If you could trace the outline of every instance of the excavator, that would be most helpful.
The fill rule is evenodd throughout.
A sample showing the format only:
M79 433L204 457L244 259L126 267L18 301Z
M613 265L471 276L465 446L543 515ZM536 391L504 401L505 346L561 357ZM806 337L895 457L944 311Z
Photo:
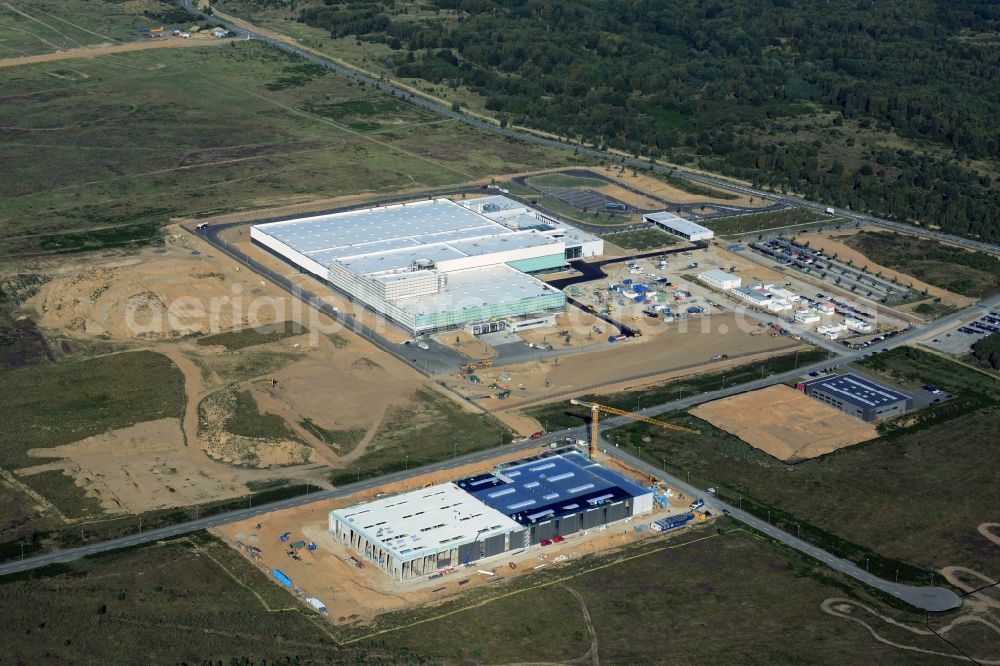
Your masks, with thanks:
M590 433L588 451L589 457L593 460L599 436L599 412L621 416L667 429L695 434L701 434L698 430L672 424L649 417L592 402L587 402L571 399L571 404L587 407L591 410Z

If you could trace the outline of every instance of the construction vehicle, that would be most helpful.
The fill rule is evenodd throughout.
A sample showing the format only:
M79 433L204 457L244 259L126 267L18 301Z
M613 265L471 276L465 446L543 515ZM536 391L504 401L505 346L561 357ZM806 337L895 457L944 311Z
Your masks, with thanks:
M701 433L697 430L664 422L650 417L591 402L587 402L571 399L571 404L587 407L591 410L590 432L588 452L589 457L593 459L599 436L599 413L603 412L625 417L671 430L680 431L696 434Z

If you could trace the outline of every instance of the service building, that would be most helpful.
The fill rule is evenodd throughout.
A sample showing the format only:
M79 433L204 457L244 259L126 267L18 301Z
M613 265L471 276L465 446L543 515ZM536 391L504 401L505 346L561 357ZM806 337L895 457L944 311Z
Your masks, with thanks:
M741 286L741 278L722 270L715 269L701 273L697 277L701 282L713 288L723 291L737 288Z
M644 215L644 220L656 226L673 235L681 237L691 241L706 240L714 238L714 231L668 212L664 211Z
M809 396L866 421L877 421L896 416L905 412L912 408L913 400L911 396L852 373L830 375L801 383L797 386Z

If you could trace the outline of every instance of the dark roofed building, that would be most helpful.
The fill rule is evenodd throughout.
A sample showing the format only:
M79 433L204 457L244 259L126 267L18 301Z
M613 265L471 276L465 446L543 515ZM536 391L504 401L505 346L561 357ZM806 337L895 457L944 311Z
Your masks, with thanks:
M895 390L868 379L852 373L825 376L802 383L798 387L809 396L866 421L878 421L904 413L912 408L913 398L909 395Z
M562 536L597 527L652 510L652 491L620 474L597 463L575 450L565 449L516 461L502 466L493 472L458 480L456 484L490 507L511 518L529 530L529 543L535 543L556 536Z

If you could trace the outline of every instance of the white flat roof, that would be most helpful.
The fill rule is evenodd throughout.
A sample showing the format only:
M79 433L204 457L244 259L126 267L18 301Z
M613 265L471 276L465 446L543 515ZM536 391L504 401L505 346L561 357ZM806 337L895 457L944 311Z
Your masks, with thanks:
M464 308L498 304L554 293L560 293L557 289L529 275L505 265L501 264L487 267L460 270L447 273L447 283L440 293L393 300L393 304L412 314L428 314L436 312L448 312Z
M713 270L705 271L698 276L700 277L721 282L733 280L740 280L739 276L734 275L720 269L711 269Z
M409 268L413 262L423 259L442 261L519 249L552 245L553 254L564 250L560 242L536 231L516 231L447 199L435 199L256 225L257 229L324 266L335 260L344 264L352 271L365 274Z
M524 529L517 522L482 502L452 483L446 483L342 509L334 510L330 513L402 561L431 554L496 535Z
M643 216L648 220L662 224L682 233L689 235L700 233L711 233L711 230L707 228L685 219L666 211L656 213L646 214Z
M460 205L479 211L490 219L518 229L529 229L537 227L549 227L543 234L563 239L568 247L594 242L601 242L600 238L567 224L561 222L517 201L501 195L496 195L460 201ZM491 210L482 210L487 207Z

